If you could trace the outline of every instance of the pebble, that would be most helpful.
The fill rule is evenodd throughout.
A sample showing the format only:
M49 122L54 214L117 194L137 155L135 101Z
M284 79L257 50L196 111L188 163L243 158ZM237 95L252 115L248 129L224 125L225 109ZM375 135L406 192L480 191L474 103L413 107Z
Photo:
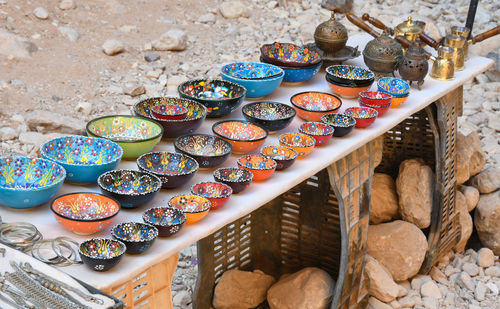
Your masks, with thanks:
M493 295L498 295L499 293L499 289L497 285L490 281L486 283L486 287L490 290Z
M79 35L78 31L73 28L69 26L62 26L58 27L59 32L69 39L71 42L75 42L78 40L79 36Z
M146 89L144 85L136 86L138 85L130 87L129 88L124 90L125 94L127 94L131 96L131 97L135 97L146 93Z
M156 61L160 59L160 55L156 53L152 52L148 52L150 53L145 54L144 59L148 62L152 62Z
M493 277L500 277L500 267L496 266L492 266L484 270L485 275Z
M426 309L438 309L439 307L439 303L437 299L433 297L423 297L422 300L423 304Z
M80 101L77 105L76 108L77 112L80 112L84 114L84 115L88 115L91 113L92 109L92 104L89 102L84 101Z
M430 280L422 284L420 290L422 296L427 297L431 297L435 299L441 299L442 297L441 293L438 286L437 285L434 281Z
M184 308L190 303L191 303L191 296L189 292L185 290L181 290L174 295L172 300L174 305L179 307Z
M479 281L476 286L475 293L475 298L477 301L481 301L485 300L485 297L487 289L486 285L483 282Z
M9 127L4 127L0 128L0 140L3 141L11 140L15 139L18 135L16 131L13 128Z
M233 19L238 18L243 16L247 16L246 12L246 8L244 4L242 2L238 1L227 1L222 3L221 4L219 8L219 9L223 17L229 19Z
M462 265L462 270L466 272L472 277L478 275L479 271L479 267L474 263L464 263L463 267Z
M203 23L215 23L216 19L215 15L211 13L207 13L198 17L198 22Z
M39 19L44 20L48 19L49 14L47 10L41 7L38 7L33 10L33 15Z
M76 5L74 1L72 0L62 0L59 4L59 9L64 10L68 10L76 8Z
M495 259L495 258L494 254L492 250L488 248L481 248L478 252L477 262L480 267L487 268L494 265Z
M113 56L123 52L124 50L125 52L125 48L122 42L118 40L111 39L111 40L104 41L106 42L102 45L102 49L105 54L109 56Z
M461 272L459 278L461 283L462 281L463 285L471 291L474 291L475 289L475 285L469 274L465 272Z
M152 70L147 72L146 75L146 77L151 78L158 79L159 77L163 72L163 70L159 69L155 69L157 70Z
M152 42L151 42L153 50L164 51L168 50L173 51L184 51L187 47L187 32L183 30L177 29L171 29L166 32L158 39Z

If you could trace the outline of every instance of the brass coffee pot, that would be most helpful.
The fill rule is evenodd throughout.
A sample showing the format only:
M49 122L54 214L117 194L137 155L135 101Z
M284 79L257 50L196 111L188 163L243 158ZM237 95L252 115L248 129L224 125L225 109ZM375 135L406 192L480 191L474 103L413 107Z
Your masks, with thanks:
M454 26L452 27L451 28L451 34L457 35L461 36L465 38L468 38L470 33L470 29L466 27ZM465 59L467 59L468 55L468 49L469 43L470 42L466 41L463 47L464 60Z
M454 49L450 47L444 46L440 46L438 49L438 58L434 61L430 76L435 79L446 81L452 79L454 75L454 64L453 59Z
M314 38L316 46L326 53L328 54L332 54L344 48L348 39L348 35L346 27L335 19L335 13L336 12L332 11L331 18L327 21L322 23L315 28Z
M397 36L402 36L412 42L415 42L417 38L419 38L420 34L423 33L426 24L422 21L413 21L411 16L409 16L407 20L407 21L401 23L396 26L394 30L394 35Z
M465 57L464 53L463 48L466 43L466 38L462 36L451 34L450 34L445 37L445 46L451 47L454 51L453 56L453 60L455 67L455 71L460 71L464 69L465 67Z
M425 50L421 46L422 42L418 39L410 45L402 59L402 60L399 66L399 72L403 80L409 81L410 86L413 81L417 81L418 90L423 83L424 79L428 72L429 66Z

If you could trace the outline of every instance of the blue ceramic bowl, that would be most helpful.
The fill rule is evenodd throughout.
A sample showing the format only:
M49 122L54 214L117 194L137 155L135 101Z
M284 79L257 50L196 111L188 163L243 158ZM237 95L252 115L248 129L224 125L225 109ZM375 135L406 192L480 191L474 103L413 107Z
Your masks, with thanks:
M285 74L284 77L283 82L295 83L307 81L315 76L321 68L322 62L319 63L313 66L307 67L280 67L284 70Z
M146 223L132 222L125 222L114 226L111 231L112 237L124 243L126 247L126 252L130 254L139 254L146 251L151 247L158 235L158 229L152 225Z
M56 162L63 166L67 172L67 176L66 180L76 183L91 183L96 181L100 174L116 168L121 159L123 154L122 148L116 143L106 139L102 138L79 136L65 136L50 140L42 145L40 151L43 158Z
M48 160L36 158L13 156L9 156L0 158L0 204L9 207L17 209L23 209L33 207L44 203L50 199L61 187L66 176L66 172L63 167L58 164Z
M234 72L243 70L251 64L254 65L260 65L256 62L236 62L222 66L221 70L221 74L224 80L227 80L238 84L246 88L247 92L246 97L252 98L261 97L267 95L271 93L277 89L281 83L284 77L284 72L278 75L269 78L253 79L246 79L238 78L233 76ZM266 63L261 65L267 65Z
M410 89L409 84L402 80L397 78L389 77L386 77L379 79L377 83L378 91L383 92L390 95L394 97L403 97L408 96Z

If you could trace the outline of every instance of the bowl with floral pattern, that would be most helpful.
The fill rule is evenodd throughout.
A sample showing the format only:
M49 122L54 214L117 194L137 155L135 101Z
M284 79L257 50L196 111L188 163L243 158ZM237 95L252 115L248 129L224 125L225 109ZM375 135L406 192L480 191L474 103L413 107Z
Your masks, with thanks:
M373 108L378 111L378 116L381 116L387 112L391 105L392 97L391 95L382 92L374 91L366 91L360 93L358 99L360 106Z
M351 132L354 128L356 124L356 119L351 116L343 114L328 114L321 117L321 122L322 122L334 128L333 137L341 137L346 135Z
M111 224L120 210L120 206L119 202L109 197L102 194L89 192L76 192L62 195L54 199L51 203L50 207L55 217L63 227L79 235L89 235L103 230Z
M180 153L166 152L152 152L143 155L136 160L139 170L150 173L158 177L162 183L162 187L167 189L176 188L185 184L195 175L199 167L197 161L191 157Z
M200 168L211 168L224 163L232 152L233 146L227 141L219 137L207 134L189 134L178 137L174 142L175 151L180 153L189 155L197 161Z
M332 65L326 68L326 77L331 80L338 83L345 84L350 84L354 86L367 86L365 85L370 84L374 81L375 75L370 70L362 68L357 66L351 65Z
M191 224L196 223L207 215L210 209L211 205L210 201L206 198L198 195L190 194L185 194L181 195L178 195L171 198L168 203L169 206L182 211L186 216L187 220L186 223Z
M100 175L105 172L116 168L121 159L123 154L123 150L117 143L103 138L80 136L65 136L52 139L41 145L40 152L42 157L55 162L63 166L67 174L66 180L75 183L94 183Z
M320 121L321 116L332 113L336 113L340 108L342 104L342 100L338 97L334 95L328 93L312 91L298 93L292 96L290 100L291 103L296 110L299 117L307 121Z
M267 146L261 149L260 153L265 156L271 158L277 162L276 170L282 170L287 168L291 166L295 161L299 153L293 149L289 147L283 146Z
M224 139L233 145L233 153L246 153L255 150L263 144L268 135L267 130L260 126L247 121L237 120L224 120L216 123L212 126L212 130L215 135Z
M239 158L237 162L238 167L249 171L253 173L253 180L258 181L262 181L268 179L274 172L276 170L277 164L273 159L266 156L260 155L246 155Z
M270 66L272 65L256 62L235 62L226 64L221 67L221 75L223 79L241 85L247 90L246 97L251 98L263 97L271 93L277 89L281 83L284 77L284 72L281 68L274 66L273 70L279 70L280 74L271 76L266 78L252 79L236 77L239 75L235 72L238 72L254 67Z
M232 189L234 194L241 192L249 186L253 179L253 173L245 169L230 167L225 168L219 168L213 172L213 176L216 181L229 185Z
M191 188L191 193L197 195L207 198L210 201L211 205L210 211L215 210L223 206L227 201L231 195L233 191L231 187L223 183L215 182L202 182L195 185Z
M322 63L320 63L307 67L291 67L279 66L284 70L285 74L282 82L291 83L301 83L309 80L313 78L319 71L321 69Z
M186 222L186 216L181 210L170 207L162 206L160 207L156 207L149 209L143 213L142 217L144 222L151 225L155 226L158 230L158 236L163 237L168 237L180 231Z
M247 104L242 108L242 112L246 120L261 126L269 131L278 131L287 127L296 115L296 111L288 105L282 103L267 101L263 101L261 102L255 102Z
M81 243L79 247L79 254L82 262L92 269L98 271L106 271L117 265L121 260L127 248L125 244L118 240L103 238L92 238Z
M319 146L325 144L332 136L334 132L334 128L324 123L320 122L307 122L302 124L299 128L299 132L310 136L315 139L315 146Z
M378 91L386 93L394 97L404 97L408 96L410 89L409 84L402 80L398 78L390 77L384 77L379 79L377 83Z
M162 181L156 176L147 172L132 170L112 170L100 175L97 181L102 193L113 198L119 202L122 208L135 208L140 206L149 202L154 198L161 188Z
M301 159L308 155L314 148L316 142L314 138L308 135L300 133L286 133L279 136L279 141L280 145L292 148L293 149L298 152L298 159Z
M152 225L146 223L134 222L125 222L116 225L111 229L111 233L114 238L124 243L126 247L126 252L130 254L138 254L142 253L146 251L151 247L158 235L158 229Z
M30 208L42 204L46 202L55 195L62 185L66 176L66 171L62 166L52 161L44 159L20 156L8 156L4 157L0 157L0 204L11 208L20 209Z
M134 111L135 115L146 118L153 119L163 126L164 130L163 137L169 138L173 138L196 131L202 124L207 115L207 108L201 103L191 100L181 98L165 97L154 97L139 102L134 105ZM178 105L187 108L188 111L185 117L181 119L175 119L169 120L159 119L153 115L152 108L157 105L167 105Z
M343 112L347 115L352 117L356 119L356 125L354 125L358 128L365 128L367 127L374 122L378 115L378 113L375 109L367 107L351 107L347 109Z
M300 46L290 43L285 43L275 42L271 44L264 44L260 49L262 59L267 63L268 63L280 66L291 67L309 67L318 64L323 60L318 50L307 46Z
M279 68L273 65L265 64L254 65L250 63L247 68L243 68L243 69L231 72L230 75L236 78L253 80L258 79L272 78L279 75L283 73Z
M188 109L185 107L181 105L171 104L159 104L161 105L157 105L153 106L151 110L154 116L159 119L166 120L178 120L183 118L187 115Z
M136 116L122 115L114 115L110 116L105 116L94 119L87 123L86 130L88 136L105 138L118 144L123 150L123 158L127 159L136 158L141 155L152 150L156 144L160 141L163 134L163 127L158 123L152 120Z

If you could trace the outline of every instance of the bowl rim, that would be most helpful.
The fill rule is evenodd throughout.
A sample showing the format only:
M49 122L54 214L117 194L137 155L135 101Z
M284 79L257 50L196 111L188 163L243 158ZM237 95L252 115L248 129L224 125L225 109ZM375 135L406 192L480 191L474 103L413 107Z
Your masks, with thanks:
M309 66L296 67L278 66L281 68L285 71L288 70L307 70L316 69L316 68L321 66L323 62L322 63L322 59L320 62Z
M341 84L328 80L326 80L329 85L332 85L338 87L348 88L355 89L365 88L367 89L361 91L364 91L370 88L373 83L373 82L367 85L360 86L356 85L353 86L349 85Z
M314 138L308 135L302 133L298 133L288 132L290 133L285 133L280 135L279 138L279 142L284 144L285 146L292 147L290 146L301 148L307 148L315 145L316 142ZM298 135L302 137L304 137L304 136L308 139L310 139L308 144L304 145L294 145L287 142L282 139L287 135Z
M208 203L208 207L202 209L197 211L188 211L180 210L185 214L190 214L201 213L209 211L211 207L211 201L206 198L202 196L195 194L185 193L187 194L178 194L171 197L168 202L168 206L170 207L177 208L173 206L172 207L171 201L176 198L184 196L194 196L199 197L205 200L207 201L204 204L204 205Z
M139 168L139 169L143 169L147 172L156 175L163 177L172 177L189 175L197 172L199 168L199 164L198 163L195 159L188 155L181 153L165 151L158 151L154 152L149 152L144 154L140 156L136 159L136 163ZM189 159L193 161L194 161L194 165L191 171L177 174L173 175L169 175L158 173L154 171L152 171L148 168L140 164L140 160L147 155L157 154L161 154L164 153L172 155L177 155L184 156Z
M85 240L78 246L78 250L79 254L91 259L102 260L109 260L120 257L125 253L127 249L125 244L121 241L117 239L108 238L102 237L96 237L89 239ZM107 240L116 242L121 248L122 246L122 252L118 255L111 257L96 257L90 256L84 253L83 253L81 249L84 244L91 241L95 241L96 240Z
M374 79L375 75L372 71L359 66L346 64L335 64L327 67L325 70L326 76L331 75L337 78L344 79L351 81L366 81L372 79ZM354 68L358 68L369 73L368 77L364 78L354 79L342 77L328 71L334 68L332 67L343 67Z
M264 140L268 137L268 130L259 125L245 120L239 120L233 119L235 120L222 120L217 122L212 125L212 132L218 137L237 142L256 142ZM216 132L215 129L217 126L223 123L227 123L228 122L237 122L252 125L257 127L264 131L264 136L256 139L243 140L230 138Z
M232 188L228 185L221 182L215 181L202 181L191 186L190 192L195 195L199 195L199 194L193 191L196 186L207 184L215 184L225 186L229 191L226 195L219 197L206 197L204 198L211 199L222 199L227 198L231 196L233 192Z
M358 94L358 100L359 102L361 97L362 98L373 100L385 100L392 99L393 96L387 93L380 91L371 91L365 90L367 91L363 91ZM382 98L379 98L369 97L367 93L380 94L385 97Z
M180 96L186 96L190 100L202 102L224 102L234 100L240 100L245 98L247 93L246 88L239 84L227 80L215 78L216 79L202 78L195 79L191 79L184 82L178 85L177 90ZM238 88L243 91L241 95L237 97L229 98L222 97L224 98L200 98L187 94L180 89L185 85L193 83L198 81L215 81L229 84Z
M410 90L410 87L408 83L407 83L403 80L399 78L387 76L380 78L377 82L377 87L379 91L382 90L393 96L401 96L401 97L406 95L409 94ZM381 84L383 80L396 80L406 86L405 88L408 89L404 92L399 94L397 93L392 94L392 93L382 87Z
M70 193L63 194L61 195L56 197L51 201L50 206L51 211L57 216L58 216L71 221L84 222L97 222L107 220L117 216L121 209L121 205L120 202L113 198L97 192L72 192ZM84 219L71 218L65 215L59 213L55 211L54 207L54 203L59 199L66 196L73 195L77 195L79 194L83 194L98 195L111 200L118 205L118 208L116 212L106 217L88 220Z
M158 229L154 226L150 224L143 222L128 221L126 222L122 222L114 225L111 229L111 235L115 238L123 242L137 243L141 243L148 242L155 240L158 236ZM125 224L144 225L151 229L153 231L153 235L151 236L146 239L134 240L129 240L123 239L123 238L116 235L115 230L117 227Z
M342 113L336 113L334 114L326 114L321 117L321 122L322 122L335 128L335 127L346 128L352 127L356 125L356 118L352 117L354 116L344 114ZM348 117L350 121L353 124L345 125L341 125L329 123L329 122L325 120L330 117L332 117L329 115L333 115L336 117Z
M301 133L312 136L329 136L333 135L334 131L334 128L330 125L323 122L317 121L308 121L310 122L305 122L300 125L298 129L299 133ZM325 126L331 129L331 132L329 133L316 134L312 133L306 133L304 128L302 127L308 124L313 124Z
M133 110L134 114L140 117L153 120L159 123L171 123L182 122L193 121L203 119L207 116L208 110L204 105L194 100L184 98L180 98L171 96L164 96L160 97L153 97L141 100L133 105ZM150 116L145 115L141 115L138 111L138 106L148 101L160 100L161 99L173 99L177 101L185 101L189 103L193 103L197 105L201 110L202 108L202 113L193 118L171 119L160 119L156 117L151 113Z
M233 148L232 144L223 138L219 137L219 136L203 133L191 133L183 135L182 135L176 138L175 139L173 144L176 151L180 151L182 153L186 153L190 156L197 157L206 157L213 158L224 157L231 154L233 149ZM222 155L204 155L194 154L185 150L180 148L178 144L182 138L190 137L194 137L197 136L202 136L211 137L221 141L226 145L229 145L229 152L221 154Z
M237 161L237 165L241 168L245 169L256 170L267 171L276 169L277 165L277 162L273 159L267 156L260 154L250 154L248 155L244 155L238 158ZM240 161L242 159L247 157L256 157L263 158L267 160L271 160L272 166L268 168L254 167L244 167Z
M155 226L166 227L171 227L180 225L181 226L186 223L187 218L185 214L182 210L173 207L167 206L157 206L148 209L142 213L142 218L145 223ZM148 217L148 213L153 212L157 209L171 209L181 215L180 220L180 222L176 224L155 224L151 223L147 217Z
M156 139L159 137L161 138L164 132L164 129L162 125L156 121L152 119L146 118L141 116L127 115L106 115L104 116L98 117L91 120L86 124L86 131L88 135L88 131L89 132L97 137L102 138L113 141L113 142L118 143L134 143L145 142ZM89 129L89 128L93 122L107 118L115 118L113 117L133 118L140 119L151 123L156 126L160 128L160 132L152 137L150 137L146 139L139 139L131 141L116 141L112 138L104 137L97 134Z
M378 112L375 108L359 106L353 106L348 108L343 112L348 113L346 112L352 113L349 111L357 109L366 109L374 114L375 115L373 115L369 117L356 117L352 115L346 114L349 116L351 116L356 119L370 119L375 118L378 116Z
M392 104L392 102L388 104L384 105L382 105L378 106L369 104L362 102L358 102L360 106L373 108L374 109L378 109L389 108Z
M409 92L403 95L398 95L392 94L389 92L382 89L378 88L378 91L381 92L388 94L392 96L392 98L407 98L409 96Z
M136 196L143 196L154 193L160 190L162 184L161 179L157 176L151 173L145 171L128 169L115 169L117 170L113 170L107 171L103 173L98 177L97 182L98 186L103 190L110 193L125 197ZM114 191L104 187L104 184L102 183L103 179L106 175L115 173L118 172L128 172L144 174L151 177L155 179L156 183L156 184L152 189L151 191L141 193L133 194L127 194Z
M311 50L313 49L316 50L319 56L318 59L311 63L309 64L315 64L322 61L322 57L320 53L318 48L312 48L308 47L305 45L298 45L293 43L285 42L276 42L275 40L275 42L267 44L263 44L259 49L261 56L265 59L266 57L264 57L265 53L263 51L266 47L275 45L276 44L282 45L283 44L293 45L295 48L306 47ZM289 61L290 62L283 61L274 57L267 57L268 58L279 63L286 64L306 65L308 64L303 62Z
M47 162L49 164L55 164L57 168L61 169L61 176L59 180L50 184L37 188L17 188L5 187L0 185L0 190L2 191L35 192L39 192L44 191L53 187L55 187L62 183L65 179L67 175L65 168L60 164L51 160L45 158L41 158L26 156L16 156L12 155L10 156L0 156L0 160L7 158L12 158L12 163L16 158L29 159L35 159Z
M245 169L238 167L220 167L222 168L217 168L213 173L213 177L217 180L222 179L216 174L218 174L223 170L242 170L248 177L248 179L240 180L241 179L234 180L236 181L230 180L225 180L225 181L233 183L243 183L247 182L251 183L253 179L253 173ZM221 182L223 181L218 181Z
M296 110L292 107L286 104L274 101L257 101L255 102L251 102L244 105L241 110L243 115L252 118L262 121L268 121L287 120L293 118L296 116ZM286 117L274 119L265 119L253 116L254 115L248 115L247 112L250 107L255 105L262 104L262 103L266 103L285 107L287 110L292 112L292 115Z
M325 113L332 113L339 109L342 105L343 102L339 96L325 92L319 91L304 91L295 94L290 98L290 102L293 106L294 107L304 111L310 112ZM305 94L308 93L318 93L327 95L333 97L337 99L339 103L337 107L332 109L320 111L309 110L297 105L293 102L293 100L296 96Z
M285 74L284 70L278 66L276 66L280 71L281 69L281 73L272 77L260 79L244 79L238 78L223 72L224 68L233 64L244 63L253 63L266 64L268 63L258 62L253 62L249 61L247 62L234 62L223 64L220 69L220 73L223 78L225 77L231 81L230 79L237 81L236 83L240 82L245 83L258 83L262 84L264 82L269 82L281 79L283 79ZM243 84L239 84L241 85L245 88L246 88ZM273 64L268 64L271 65Z
M264 156L270 157L271 158L276 161L288 161L295 160L298 156L298 152L294 149L290 147L282 145L269 145L262 148L261 149L259 153ZM293 155L292 157L288 157L283 159L276 159L269 155L264 154L263 151L263 150L267 148L272 148L270 147L286 148L287 150L291 150Z

